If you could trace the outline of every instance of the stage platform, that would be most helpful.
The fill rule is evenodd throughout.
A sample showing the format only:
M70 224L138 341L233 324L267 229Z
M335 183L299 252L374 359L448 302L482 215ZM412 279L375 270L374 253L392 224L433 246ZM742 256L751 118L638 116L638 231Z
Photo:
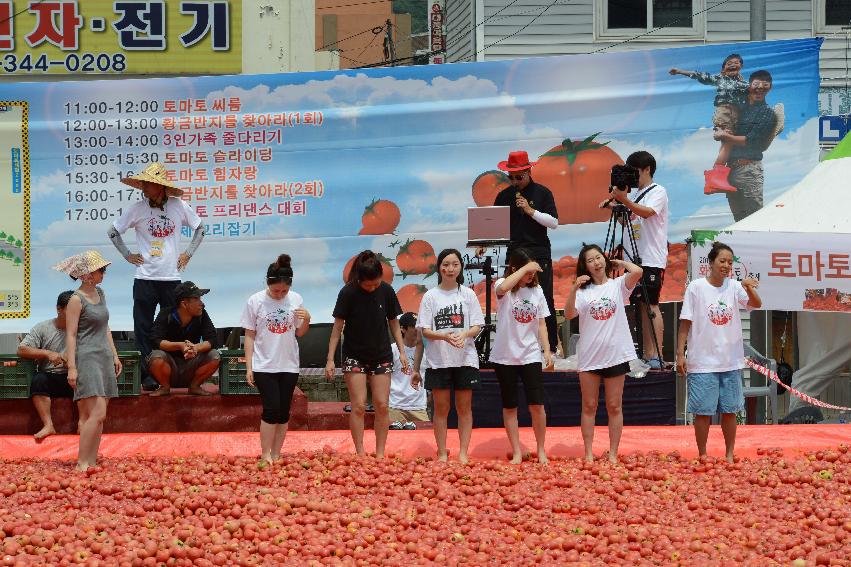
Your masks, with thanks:
M117 458L128 456L186 456L191 454L237 456L257 456L259 452L259 433L105 434L100 449L100 456ZM752 425L739 427L737 437L737 456L756 458L758 449L780 448L790 456L849 443L851 439L851 425ZM686 457L696 456L696 449L691 426L631 426L624 429L621 444L621 453L659 451L664 453L675 451ZM72 435L57 435L37 443L29 436L0 436L0 454L5 459L27 458L72 459L76 457L78 438ZM353 452L353 445L348 431L293 431L288 434L284 447L285 452L332 450L340 452ZM387 453L405 457L434 456L435 445L432 431L417 430L413 431L389 431ZM471 459L504 459L510 447L503 429L475 429L471 441ZM550 457L581 457L583 453L581 435L578 427L547 429L547 452ZM720 426L713 426L710 431L709 451L712 456L723 457L724 447ZM608 448L607 429L599 426L595 432L595 454L600 454ZM451 459L459 453L457 431L449 430L448 441ZM521 441L527 447L535 447L533 431L524 427L521 431ZM374 433L367 430L365 437L367 451L374 450Z
M257 432L261 411L260 397L256 395L219 396L216 386L208 384L204 388L215 393L210 396L190 396L185 389L173 389L171 396L153 397L146 393L136 397L124 397L111 400L104 429L105 433L139 433L214 432ZM343 411L346 402L309 402L302 392L297 389L292 403L290 425L290 430L323 430L348 428L348 414ZM41 423L31 401L27 399L0 400L0 435L30 435L41 429ZM52 414L55 427L60 434L76 433L77 409L70 399L55 399L52 404ZM368 413L365 419L367 427L372 427L373 415Z
M261 411L259 395L219 395L216 385L205 384L204 388L215 394L210 396L191 396L183 389L174 389L169 397L153 397L147 393L134 397L122 397L111 400L104 431L108 433L252 432L257 430ZM640 379L627 378L624 389L623 410L626 425L675 425L676 391L676 375L672 372L655 371ZM578 376L575 372L544 372L544 379L548 423L553 426L573 426L579 424L581 406ZM298 388L292 404L290 430L325 430L348 429L348 414L342 411L347 402L310 402ZM473 396L474 426L478 428L498 428L502 426L502 414L499 387L492 370L482 370L480 386ZM30 399L0 400L0 435L30 435L41 429L41 423ZM76 432L76 408L70 399L56 399L52 405L53 422L59 433L71 434ZM520 387L518 416L521 426L528 426L531 422ZM598 423L605 425L607 418L602 389L597 417ZM367 412L366 427L372 427L373 414ZM448 419L453 427L457 420L453 410Z

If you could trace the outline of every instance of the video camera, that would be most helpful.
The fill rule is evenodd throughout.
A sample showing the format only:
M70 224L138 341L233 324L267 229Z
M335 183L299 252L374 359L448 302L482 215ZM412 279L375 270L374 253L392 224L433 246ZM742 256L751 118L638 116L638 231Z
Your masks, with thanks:
M611 181L609 189L610 194L614 188L626 188L628 193L633 187L638 187L639 181L639 172L637 168L626 164L622 165L617 164L612 166L611 171Z

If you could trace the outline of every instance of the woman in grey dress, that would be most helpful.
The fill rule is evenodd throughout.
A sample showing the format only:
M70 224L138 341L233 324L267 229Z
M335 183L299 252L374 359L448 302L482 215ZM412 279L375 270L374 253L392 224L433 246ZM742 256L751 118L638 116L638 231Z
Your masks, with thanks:
M103 291L97 286L103 281L106 268L110 263L97 252L91 250L64 260L54 268L82 282L70 300L66 309L66 350L68 362L68 383L75 390L74 399L78 405L80 420L80 435L77 470L83 471L95 465L107 410L109 398L118 396L117 379L122 367L115 348L108 323L109 315Z

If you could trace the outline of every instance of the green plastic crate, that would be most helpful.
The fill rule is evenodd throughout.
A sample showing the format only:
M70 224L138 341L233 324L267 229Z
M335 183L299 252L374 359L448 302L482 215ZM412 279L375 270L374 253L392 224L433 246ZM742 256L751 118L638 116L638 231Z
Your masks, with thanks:
M118 354L123 366L121 374L118 377L118 389L120 397L139 396L141 393L141 354L137 351L119 351Z
M221 360L219 371L219 392L223 395L234 395L259 394L257 389L248 385L246 378L246 372L245 355L244 350L220 350Z
M35 372L35 366L32 360L25 359L21 359L15 355L6 354L0 356L0 395L0 399L25 399L30 397L30 390L32 378ZM14 365L6 365L6 363L14 363Z

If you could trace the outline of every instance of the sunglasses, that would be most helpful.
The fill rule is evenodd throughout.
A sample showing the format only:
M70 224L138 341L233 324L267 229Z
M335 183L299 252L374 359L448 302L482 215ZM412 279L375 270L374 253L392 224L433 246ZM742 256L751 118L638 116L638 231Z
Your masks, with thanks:
M527 172L523 172L521 173L513 174L509 174L508 176L510 180L522 180L527 177L528 173Z

